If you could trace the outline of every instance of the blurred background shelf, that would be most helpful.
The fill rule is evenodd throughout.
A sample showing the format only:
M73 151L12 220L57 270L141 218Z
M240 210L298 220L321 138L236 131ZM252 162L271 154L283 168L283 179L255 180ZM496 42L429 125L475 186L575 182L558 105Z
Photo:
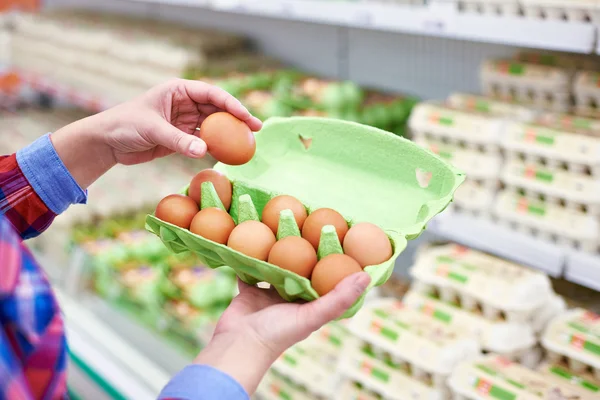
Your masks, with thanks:
M470 15L459 12L455 1L432 1L430 5L378 4L374 2L346 2L306 0L137 0L141 2L171 6L199 7L228 12L272 17L282 19L374 30L415 34L480 42L486 42L534 48L582 53L591 53L595 51L596 27L589 23L559 21L531 20L516 16L512 17L505 16L501 18L496 15Z
M516 232L490 220L480 219L467 215L463 215L447 211L435 218L427 227L430 232L447 240L451 240L466 246L470 247L535 268L554 277L562 276L564 269L566 257L566 251L551 243L543 241L522 233Z

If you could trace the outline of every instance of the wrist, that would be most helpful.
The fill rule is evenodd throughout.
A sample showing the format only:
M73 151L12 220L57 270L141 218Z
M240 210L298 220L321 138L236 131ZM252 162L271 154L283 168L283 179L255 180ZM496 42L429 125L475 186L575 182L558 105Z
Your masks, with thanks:
M93 116L77 121L62 128L51 134L51 140L58 155L81 188L86 189L96 180L116 164L111 148L106 143L106 134L111 128L104 119L97 114Z
M247 392L250 396L255 392L258 385L267 371L280 354L273 351L258 341L250 335L241 334L237 335L233 334L218 334L213 337L209 343L200 353L194 361L194 364L207 365L217 369L227 374L236 380Z

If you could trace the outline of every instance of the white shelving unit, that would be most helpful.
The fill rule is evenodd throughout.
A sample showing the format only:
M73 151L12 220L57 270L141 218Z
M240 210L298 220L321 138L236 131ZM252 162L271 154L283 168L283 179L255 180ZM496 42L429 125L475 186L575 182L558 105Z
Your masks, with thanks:
M319 23L337 26L414 34L471 41L497 43L516 46L582 53L591 53L596 51L596 27L589 23L535 20L518 17L499 17L492 15L473 15L459 12L455 2L449 1L432 1L428 6L396 5L309 0L141 0L134 1L175 6L197 7L243 14L258 15L290 20Z
M525 234L516 232L488 220L478 219L470 216L457 214L448 210L435 218L428 226L428 230L441 237L477 249L541 270L554 277L563 275L566 258L566 251L551 243L540 240Z

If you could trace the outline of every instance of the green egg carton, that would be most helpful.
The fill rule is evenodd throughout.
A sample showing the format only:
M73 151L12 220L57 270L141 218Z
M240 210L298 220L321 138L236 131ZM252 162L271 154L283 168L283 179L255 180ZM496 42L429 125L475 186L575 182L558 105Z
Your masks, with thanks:
M368 266L364 269L372 278L369 289L384 283L392 274L395 261L410 240L418 237L431 219L446 208L452 200L454 192L464 180L465 175L434 154L405 139L378 129L352 122L316 117L269 118L260 132L256 134L257 152L249 163L239 166L230 166L219 163L214 167L225 174L233 183L233 200L229 212L236 221L254 218L247 208L247 201L240 201L240 196L247 200L249 196L255 209L255 215L261 215L264 207L271 198L281 194L292 195L302 202L310 212L322 207L333 208L342 214L350 224L367 221L376 224L386 231L393 245L393 257L379 265ZM245 283L254 284L263 281L269 282L285 300L292 301L300 299L309 301L319 298L308 279L265 262L257 260L149 215L146 221L146 228L157 234L172 252L194 251L203 263L212 268L230 266ZM364 301L364 295L345 313L344 318L354 315Z

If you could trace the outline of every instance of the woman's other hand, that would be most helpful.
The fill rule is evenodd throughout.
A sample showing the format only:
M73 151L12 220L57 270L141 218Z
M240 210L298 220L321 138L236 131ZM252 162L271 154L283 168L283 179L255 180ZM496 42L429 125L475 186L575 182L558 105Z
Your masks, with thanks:
M117 163L129 165L147 162L176 152L192 158L200 158L206 154L206 144L199 138L197 129L207 116L215 112L226 111L246 123L252 131L259 131L262 126L261 121L251 115L247 109L237 99L218 87L203 82L178 79L174 79L153 88L134 99L103 112L73 123L53 133L51 138L59 156L81 187L86 188L109 169Z
M233 301L220 319L212 340L198 356L194 363L208 365L227 373L239 382L250 395L255 391L262 378L270 366L287 348L304 339L327 323L340 317L362 294L370 282L370 276L363 272L350 276L338 284L333 291L314 301L302 304L284 302L274 289L262 289L239 282L240 293Z

